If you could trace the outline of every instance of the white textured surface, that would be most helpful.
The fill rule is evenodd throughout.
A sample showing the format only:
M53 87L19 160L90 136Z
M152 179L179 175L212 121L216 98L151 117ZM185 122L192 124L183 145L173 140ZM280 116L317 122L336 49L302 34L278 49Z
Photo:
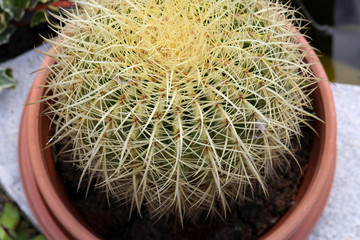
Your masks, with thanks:
M322 216L308 240L351 240L360 239L360 87L351 85L340 84L332 85L336 105L338 126L338 137L337 146L338 150L336 171L334 185L328 203ZM24 101L35 75L30 73L40 68L41 63L41 59L39 54L34 51L30 51L19 57L2 64L1 62L0 67L13 67L17 85L15 89L5 89L0 94L0 181L8 193L19 205L26 214L33 218L27 204L22 188L19 176L17 160L17 144L18 128Z
M18 168L17 147L18 133L21 115L22 111L29 89L32 84L35 74L30 74L40 67L42 60L40 54L33 50L4 63L0 63L0 67L11 67L14 71L14 77L17 82L15 89L4 89L0 94L0 175L0 182L9 196L17 202L20 207L30 219L34 222L34 219L28 206L26 200L21 184ZM40 49L45 50L42 46Z
M337 84L332 86L335 102L337 114L338 133L337 138L337 163L333 187L327 204L321 218L310 236L308 240L360 240L360 87L351 85Z

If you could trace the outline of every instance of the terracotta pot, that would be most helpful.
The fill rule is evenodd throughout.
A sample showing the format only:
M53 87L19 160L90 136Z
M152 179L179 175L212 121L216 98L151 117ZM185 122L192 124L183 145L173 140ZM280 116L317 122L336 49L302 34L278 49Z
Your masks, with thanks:
M41 229L49 239L59 240L66 239L99 239L82 218L76 209L72 201L67 194L61 179L56 170L54 159L50 148L44 149L50 138L50 133L49 129L50 122L47 117L40 117L43 110L43 104L31 104L40 100L45 88L37 87L44 84L49 71L40 71L36 77L28 96L27 101L30 105L25 105L22 116L19 134L18 154L19 158L19 165L22 184L31 209ZM48 65L53 63L52 58L46 57L41 67L44 68Z
M62 182L55 168L55 164L50 149L44 149L49 138L49 120L41 115L43 108L43 104L30 104L25 107L20 128L19 143L19 164L22 181L29 204L41 228L50 239L84 239L89 240L99 238L90 229L77 211L73 203L66 193ZM263 235L260 239L305 239L312 230L319 218L326 203L333 181L336 159L336 118L333 98L326 74L315 53L311 50L306 61L317 61L312 67L313 72L325 81L319 81L317 90L312 95L316 112L326 123L316 122L314 126L319 136L315 136L308 167L294 204L276 224L273 228ZM48 73L46 69L39 72L31 89L26 103L33 103L39 101L44 92L44 88L38 87L45 84L45 79ZM52 63L51 58L46 57L42 66L43 68ZM306 39L300 37L300 41L307 45Z
M319 59L314 51L310 50L306 60L309 62L316 62L311 67L314 74L318 77L323 80L318 83L318 88L312 93L313 102L317 116L325 121L322 123L316 120L314 128L316 129L317 134L313 134L314 142L310 154L308 167L296 197L294 204L271 229L260 238L262 240L295 239L306 239L315 226L321 215L326 204L334 178L336 162L336 137L337 131L335 105L333 97L326 73ZM304 37L298 37L299 41L306 46L310 48L309 44Z

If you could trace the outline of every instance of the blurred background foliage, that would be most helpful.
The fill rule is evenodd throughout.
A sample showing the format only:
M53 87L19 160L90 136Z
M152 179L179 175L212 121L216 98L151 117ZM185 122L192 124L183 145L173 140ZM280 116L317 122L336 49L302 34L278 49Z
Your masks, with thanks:
M21 54L28 50L32 49L43 42L41 35L48 37L51 35L51 31L46 21L46 17L49 17L48 12L51 11L55 13L59 12L59 7L68 7L72 5L68 1L52 0L0 0L0 62L4 62ZM0 68L0 92L5 88L15 87L15 79L14 81L12 70L8 68Z
M32 225L22 214L15 202L12 202L5 194L0 185L0 240L46 240L46 237L42 234L35 228Z
M15 32L16 26L15 22L20 22L24 16L25 11L30 11L36 8L36 6L40 3L44 4L50 2L54 2L51 0L0 0L0 45L8 43L12 34ZM43 8L35 10L31 20L30 25L32 27L40 23L45 22L45 12ZM56 8L52 6L52 10L56 10Z
M299 9L306 19L310 20L310 24L307 33L310 37L310 41L313 46L319 50L318 54L325 68L329 78L333 82L355 84L360 85L360 0L291 0L290 3L295 7ZM283 2L288 2L288 0L283 0Z
M306 19L311 20L306 33L310 36L310 43L318 50L318 54L327 72L329 79L333 82L356 84L360 85L360 0L278 0L292 5L300 11ZM45 21L45 16L48 11L59 11L59 6L69 7L70 2L55 0L0 0L0 62L10 59L40 44L42 40L38 35L48 36L52 34ZM9 83L11 76L9 69L4 69L0 71L0 92L2 86L12 87L15 82Z

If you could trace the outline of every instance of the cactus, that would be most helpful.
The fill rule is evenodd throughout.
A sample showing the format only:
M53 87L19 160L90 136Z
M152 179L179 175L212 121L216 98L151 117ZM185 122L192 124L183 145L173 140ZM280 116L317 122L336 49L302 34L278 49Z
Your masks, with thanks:
M290 141L301 137L301 125L308 125L311 87L318 80L310 70L310 64L304 61L307 52L297 40L300 33L292 30L294 25L299 26L300 19L295 17L296 11L287 5L265 0L240 0L232 1L210 0L155 0L90 1L76 0L74 10L64 11L63 16L55 16L61 23L53 26L58 35L57 41L47 39L54 47L46 54L54 59L54 64L48 67L50 72L47 82L47 114L51 117L54 130L51 145L61 142L66 144L58 154L62 154L78 168L83 171L79 182L96 180L96 187L104 189L110 197L129 204L131 210L136 210L141 214L143 208L147 209L150 216L157 218L174 214L181 219L201 213L224 215L232 203L244 197L247 191L257 183L266 194L266 178L286 153L293 157L287 161L297 161L293 156Z

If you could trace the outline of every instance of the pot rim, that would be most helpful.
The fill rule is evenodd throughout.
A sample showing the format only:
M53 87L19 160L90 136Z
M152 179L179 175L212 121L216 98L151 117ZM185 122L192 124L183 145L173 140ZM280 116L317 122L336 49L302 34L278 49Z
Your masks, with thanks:
M297 38L303 46L309 50L306 60L310 63L314 63L311 67L314 74L321 79L318 83L318 87L315 91L318 97L314 100L323 112L323 116L319 116L325 123L316 122L317 127L321 129L317 137L317 143L322 143L317 146L313 146L309 157L313 159L315 154L321 161L315 164L313 169L308 169L302 182L294 204L269 231L259 238L262 239L272 239L272 240L293 238L298 239L304 239L310 234L321 215L329 196L335 173L336 159L336 139L337 129L335 105L333 96L326 73L316 54L304 37L300 36ZM312 170L312 174L308 173Z
M22 127L26 128L27 133L26 137L29 151L29 159L24 160L20 159L20 166L23 161L31 161L31 165L37 188L41 197L44 201L47 208L52 215L54 221L58 223L58 227L64 229L64 232L76 239L99 239L94 232L92 232L80 218L74 206L69 205L68 197L63 187L59 189L59 181L60 177L57 175L50 147L44 151L44 148L46 139L41 139L41 135L47 126L44 125L44 118L40 117L43 111L43 104L38 104L45 90L44 85L49 71L47 66L53 64L54 60L49 57L45 57L42 65L35 79L27 100L28 105L25 106L27 114L27 118ZM42 229L46 229L45 232L52 232L53 229L47 231L48 223L46 218L40 215L37 219ZM33 208L34 212L44 209L43 207L40 206ZM54 236L54 239L63 239L59 236ZM49 166L50 161L52 161L52 166ZM24 154L19 153L20 158ZM69 211L69 207L72 207L72 211ZM48 163L46 159L51 159ZM23 151L19 148L19 152ZM30 205L34 207L34 203ZM60 190L62 194L57 191ZM47 139L49 136L45 136ZM25 193L29 193L27 190Z
M55 219L51 212L46 205L37 186L34 175L31 162L27 160L29 160L27 154L29 150L28 147L27 138L28 138L26 129L22 126L20 129L20 135L24 137L18 139L18 146L22 151L18 151L19 157L19 167L20 175L23 186L24 191L31 209L34 215L45 235L52 239L60 238L61 239L69 239L69 237L66 233L61 227L61 226ZM25 122L28 118L27 108L24 108L21 119L21 125L25 125ZM46 224L48 227L44 227Z
M311 68L316 76L324 80L319 82L316 92L320 94L319 101L320 108L327 114L322 118L327 124L322 124L320 134L318 141L323 142L318 149L312 148L312 152L316 152L321 158L316 164L310 177L309 170L305 173L304 181L308 181L306 192L302 182L299 192L303 190L302 197L298 192L295 204L291 207L269 231L263 235L260 239L287 239L291 237L300 236L306 237L312 230L321 214L324 207L330 191L335 171L336 153L336 121L335 106L330 86L327 80L326 73L314 51L309 45L303 36L298 36L299 40L305 47L309 47L309 54L306 59L314 63ZM41 130L43 122L39 116L42 112L42 104L31 104L25 107L27 114L24 114L27 121L23 121L21 127L20 135L26 133L28 145L29 156L24 156L23 149L19 148L19 165L21 166L25 160L28 161L30 157L34 177L40 194L49 210L64 229L72 236L77 239L99 239L84 222L79 222L74 213L68 210L67 203L58 192L55 186L56 177L52 175L55 169L47 164L45 156L49 157L49 151L43 151L44 144L44 140L34 139L34 136L38 136ZM49 71L46 67L54 62L49 56L46 56L39 72L36 77L32 88L29 95L27 103L35 103L40 101L45 89L40 86L44 86L46 77ZM47 232L46 221L42 215L36 213L40 210L31 203L30 205L42 229ZM313 217L311 229L305 229L301 228ZM30 195L35 193L25 190L28 200L32 202ZM22 180L25 189L27 187L24 183L27 181L24 176ZM55 236L54 239L60 239Z

